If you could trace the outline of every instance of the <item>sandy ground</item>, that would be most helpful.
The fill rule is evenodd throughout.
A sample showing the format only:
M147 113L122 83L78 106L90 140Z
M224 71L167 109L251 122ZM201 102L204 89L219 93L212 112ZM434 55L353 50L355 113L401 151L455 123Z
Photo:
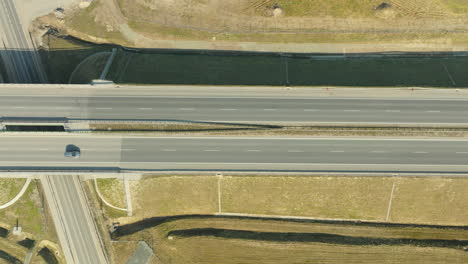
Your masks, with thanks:
M38 17L45 15L51 12L58 7L66 8L72 4L76 4L80 2L80 0L15 0L15 3L17 10L19 16L24 29L28 29L29 25L32 21Z

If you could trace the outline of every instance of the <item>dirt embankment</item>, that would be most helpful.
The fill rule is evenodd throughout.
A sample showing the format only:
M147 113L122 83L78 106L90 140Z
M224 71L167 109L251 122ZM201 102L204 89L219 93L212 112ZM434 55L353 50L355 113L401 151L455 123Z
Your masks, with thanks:
M393 0L384 2L379 0L363 1L357 4L353 1L283 1L253 0L221 1L177 0L167 1L119 0L96 0L88 7L83 9L77 8L69 10L63 20L50 16L42 19L41 23L50 25L78 38L99 43L112 43L143 48L213 49L271 51L284 52L337 52L404 51L431 50L443 51L462 50L468 46L467 10L468 4L455 5L438 1L423 1L417 0L405 1Z

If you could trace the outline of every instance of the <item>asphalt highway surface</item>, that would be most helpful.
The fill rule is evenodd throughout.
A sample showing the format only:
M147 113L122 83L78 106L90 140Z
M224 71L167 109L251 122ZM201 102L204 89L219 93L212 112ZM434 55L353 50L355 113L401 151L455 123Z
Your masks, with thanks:
M385 166L395 168L409 168L423 166L427 169L433 166L451 167L466 166L468 158L468 140L401 139L297 138L244 138L226 137L205 138L201 137L187 138L178 137L166 138L80 136L76 137L58 136L14 137L6 136L0 138L0 166L49 166L58 167L63 166L72 167L119 167L152 169L173 168L221 169L226 168L247 169L279 168L285 170L295 170L305 168L318 168L324 164L346 169L356 165L371 167ZM72 143L81 149L81 158L64 158L65 146Z
M4 96L0 97L0 114L5 117L60 117L90 119L134 119L177 120L208 121L246 122L324 122L328 123L339 122L349 123L353 122L374 123L468 123L468 100L404 99L310 98L263 98L209 97L205 98L195 97L175 97L141 96L126 97L96 96L66 97L56 96Z

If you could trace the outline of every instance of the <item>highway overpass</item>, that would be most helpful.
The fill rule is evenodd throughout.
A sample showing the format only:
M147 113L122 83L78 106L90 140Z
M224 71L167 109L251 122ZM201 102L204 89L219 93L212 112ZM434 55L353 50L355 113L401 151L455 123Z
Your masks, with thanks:
M80 136L37 136L0 136L0 167L66 167L70 169L120 167L125 169L148 170L217 170L221 171L236 170L274 170L297 171L337 170L348 171L409 171L468 172L468 140L460 139L387 139L365 138L252 138L218 137L209 138L197 137L124 137L84 135ZM65 146L72 143L81 148L82 155L78 158L64 158Z
M30 88L4 85L0 87L0 114L5 117L60 117L84 119L126 119L177 120L264 123L272 122L283 123L364 123L397 124L409 123L428 124L468 124L468 97L465 92L458 92L445 90L424 91L394 90L384 89L380 90L343 88L331 91L321 88L300 88L293 90L279 88L273 89L261 89L230 87L218 87L219 93L215 96L216 88L194 87L143 87L100 88L89 86L77 86L76 89L57 86L30 86Z

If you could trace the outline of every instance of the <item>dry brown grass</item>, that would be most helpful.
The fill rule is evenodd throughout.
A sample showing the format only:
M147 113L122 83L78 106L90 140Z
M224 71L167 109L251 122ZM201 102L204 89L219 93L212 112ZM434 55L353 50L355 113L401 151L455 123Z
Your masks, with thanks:
M18 220L23 232L23 238L27 237L36 241L37 244L53 245L52 248L60 248L52 219L49 211L47 207L43 202L39 186L37 181L32 181L23 196L13 205L5 209L0 210L0 225L7 227L11 232L11 230ZM23 262L26 250L22 247L18 247L15 241L22 238L10 235L7 239L0 239L0 248L15 256L15 251L21 253L22 255L19 259ZM33 256L32 263L40 264L45 263L42 258L38 256ZM18 181L24 183L24 179ZM60 263L63 263L60 257L59 258Z
M177 264L194 263L192 264L203 263L233 264L244 263L267 263L271 264L288 263L405 263L410 264L463 263L467 260L465 252L449 249L422 248L401 246L397 247L385 246L364 247L360 246L326 245L319 243L286 243L260 242L229 240L201 237L178 239L174 242L170 241L164 251L160 249L161 258L171 263Z
M391 217L391 221L398 222L429 223L459 225L468 225L468 178L455 179L437 178L428 178L424 179L416 178L400 178L395 181L396 185L393 202Z
M16 196L21 189L24 184L26 180L24 179L3 178L0 178L0 205L5 203L9 201Z
M92 123L89 126L91 130L100 131L129 131L133 130L138 131L155 131L168 132L175 131L173 132L196 131L224 130L230 129L247 127L249 126L229 125L220 124L198 123L184 123L157 122L153 123Z
M369 246L348 245L337 243L296 242L284 241L280 239L276 241L258 240L254 237L250 239L243 239L198 235L185 237L174 235L167 236L173 231L190 229L211 228L230 230L243 230L259 232L269 232L282 233L286 232L332 234L355 237L439 239L466 239L468 235L467 230L440 230L424 228L377 227L358 225L324 224L266 220L240 219L217 219L213 218L197 219L191 218L171 221L146 230L121 238L125 240L138 240L143 238L154 247L162 263L217 263L221 264L248 263L306 263L312 261L316 263L462 263L468 260L468 255L460 249L425 247L418 247L410 245L394 246L379 245ZM447 236L446 232L452 234Z
M448 225L468 225L467 209L468 205L468 178L438 178L362 177L276 176L223 176L220 181L221 205L221 212L260 215L302 216L307 217L386 221L393 184L395 184L391 208L388 221L393 222ZM122 222L131 222L150 217L189 214L212 214L218 212L218 176L158 176L132 183L131 187L135 215L131 218L121 218Z
M122 208L126 208L125 192L124 189L123 181L118 179L97 179L97 185L101 194L106 201L115 206L118 207Z
M447 224L466 225L466 216L468 179L376 177L309 177L241 176L168 176L146 175L145 180L133 183L132 189L135 212L135 218L122 218L122 224L156 216L191 214L211 214L217 212L217 183L220 178L223 212L283 215L299 215L326 218L348 218L385 221L392 185L396 183L390 220L412 223ZM465 263L468 259L468 255L459 248L425 247L410 245L368 245L364 246L335 243L330 243L282 241L281 236L276 240L260 240L254 235L266 232L275 233L327 234L351 237L364 237L372 239L419 239L468 240L468 230L455 228L441 228L398 226L377 226L361 224L319 223L227 217L187 217L180 219L167 221L150 228L119 238L124 241L144 240L157 251L158 262L180 264L217 263L221 264L256 263L305 263L312 261L319 263ZM205 229L251 231L254 236L245 239L229 237L229 231L220 237L199 233L187 237L176 235L169 232L188 230L201 230ZM120 259L132 254L131 248L113 247Z
M391 209L388 221L393 222L428 224L455 225L468 225L468 191L468 179L462 178L393 178L371 177L366 178L342 177L224 177L222 186L223 202L223 212L277 215L308 216L323 218L339 218L386 221L387 213L393 182L396 186L394 191Z
M155 122L153 123L111 123L107 124L103 123L94 123L90 124L90 129L95 132L104 133L110 132L115 133L129 133L133 132L142 133L149 133L152 135L169 135L174 134L187 135L250 136L353 136L402 136L407 137L411 136L420 137L464 137L468 136L468 128L436 127L389 127L367 126L363 127L357 126L350 126L346 127L340 126L322 126L300 125L286 125L276 124L278 127L239 125L235 124L231 125L222 124L196 123L175 123Z
M138 245L137 241L133 242L113 242L112 245L112 249L111 249L114 253L114 259L112 263L115 264L123 264L127 263L128 258L133 254L136 249Z
M351 219L384 220L392 184L392 180L388 178L349 178L297 176L298 177L222 177L223 212L277 215L310 216L321 218L344 218Z
M27 250L23 247L22 247L15 243L16 241L10 239L0 238L0 250L2 250L6 252L13 257L22 260L25 258ZM4 263L8 264L10 262L3 262L2 258L0 258L0 263Z
M173 176L171 177L158 177L131 183L131 190L133 197L134 211L136 218L146 218L156 216L162 216L182 214L199 214L216 212L217 208L217 195L216 191L217 185L217 178L204 176L188 177L181 177Z
M464 45L468 43L467 35L457 30L466 28L468 20L468 3L463 0L390 0L386 1L376 0L357 1L353 0L333 0L329 1L313 0L290 1L286 0L174 0L170 1L148 0L117 0L117 7L112 0L96 1L87 9L81 11L70 17L64 26L56 23L59 28L68 27L71 34L89 41L108 42L139 47L154 47L154 43L144 37L155 40L201 40L211 43L214 49L219 48L217 42L226 40L228 44L222 44L224 48L229 47L229 43L233 43L235 49L244 49L234 43L241 42L288 43L383 43L427 43L427 48L416 45L415 49L434 49L434 45L444 50L453 43ZM135 32L124 30L125 40L119 32L119 24L126 22ZM274 6L279 6L283 11L280 17L271 17ZM349 52L357 48L361 52L374 49L349 45L345 47ZM384 1L392 5L382 11L375 8ZM186 43L197 49L197 43ZM168 45L161 42L157 45Z

